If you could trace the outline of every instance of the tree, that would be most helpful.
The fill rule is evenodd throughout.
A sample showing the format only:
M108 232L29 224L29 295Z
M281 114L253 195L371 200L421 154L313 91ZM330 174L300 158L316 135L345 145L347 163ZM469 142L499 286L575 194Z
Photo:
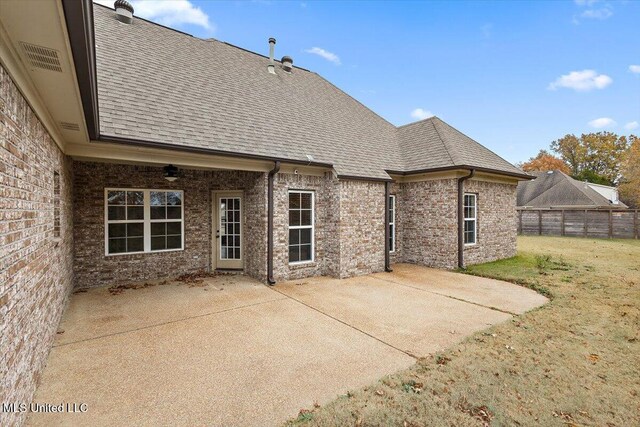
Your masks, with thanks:
M628 146L626 137L609 132L599 132L595 133L583 134L579 138L574 135L566 135L562 138L552 142L551 147L570 167L572 176L577 179L601 183L608 185L614 185L620 180L620 164Z
M541 150L536 156L531 158L526 162L521 165L522 170L526 172L559 170L565 173L569 174L571 171L569 167L565 161L559 158L554 156L545 150Z
M640 208L640 138L632 134L629 138L630 144L621 164L621 173L622 177L619 184L620 199L626 204L634 208Z

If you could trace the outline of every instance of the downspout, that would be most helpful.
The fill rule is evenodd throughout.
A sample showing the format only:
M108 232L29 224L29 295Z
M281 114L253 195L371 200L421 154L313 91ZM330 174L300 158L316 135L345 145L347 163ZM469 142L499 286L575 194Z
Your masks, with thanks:
M475 169L470 169L469 175L458 178L458 247L458 268L464 268L464 196L464 181L465 181L473 177L475 173Z
M274 163L274 167L268 174L268 213L267 236L267 283L270 285L274 285L275 281L273 277L273 230L274 208L273 191L275 175L279 172L281 164L279 160Z
M385 272L392 272L390 261L390 214L389 216L390 207L389 203L390 195L391 182L386 182L385 185L385 241Z

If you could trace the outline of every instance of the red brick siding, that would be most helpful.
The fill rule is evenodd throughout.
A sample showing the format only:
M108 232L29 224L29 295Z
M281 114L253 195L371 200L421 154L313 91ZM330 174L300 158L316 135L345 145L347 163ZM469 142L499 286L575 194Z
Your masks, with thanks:
M247 274L263 280L266 276L266 174L262 173L235 171L217 171L181 170L179 180L170 183L163 178L162 168L156 167L113 164L76 162L74 170L75 182L74 210L75 214L75 233L76 287L90 287L156 279L200 271L210 271L211 261L211 193L215 190L244 190L244 240L245 270ZM104 188L178 189L184 191L184 213L185 247L183 251L106 256L104 246Z
M17 88L4 68L0 66L0 342L0 402L30 403L51 346L66 302L73 285L72 184L72 161L64 156ZM59 172L60 193L59 206L59 239L54 237L54 175ZM0 425L14 425L23 422L24 414L0 412Z

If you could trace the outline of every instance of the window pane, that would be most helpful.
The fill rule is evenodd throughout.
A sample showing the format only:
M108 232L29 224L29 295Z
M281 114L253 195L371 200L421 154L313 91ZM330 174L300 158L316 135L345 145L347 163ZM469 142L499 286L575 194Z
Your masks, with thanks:
M180 219L181 217L181 207L173 207L169 206L168 208L167 206L167 218L170 219Z
M144 208L141 206L132 206L134 207L129 206L128 208L127 206L127 219L129 220L133 220L144 219Z
M292 226L299 226L300 224L300 218L301 214L299 210L290 210L289 213L289 225Z
M311 238L312 230L310 229L301 229L300 232L300 243L303 244L307 244L311 243Z
M143 239L142 237L136 237L134 238L128 238L127 241L127 252L140 252L144 250L144 246Z
M116 239L109 239L108 246L108 251L110 254L121 253L126 252L126 239L124 238L118 238Z
M235 248L234 251L234 259L241 259L240 254L240 248Z
M293 193L289 193L289 208L292 209L299 209L300 207L300 193L299 193L291 192Z
M308 245L301 245L300 248L300 261L310 261L311 259L311 246L310 244Z
M137 205L142 206L144 203L144 193L141 191L129 191L131 192L127 192L127 205Z
M152 236L156 236L165 235L166 233L166 223L151 223L151 234Z
M163 205L159 207L151 207L151 219L166 219L166 209Z
M109 238L120 237L126 237L126 224L109 224L108 229L108 236Z
M179 222L168 222L170 223L166 223L167 230L167 234L170 235L181 234L181 223Z
M300 260L299 247L300 246L295 245L293 246L289 246L289 262L296 262Z
M300 243L299 239L300 231L301 230L295 229L293 230L289 230L289 244L292 245L296 245Z
M239 247L241 246L240 241L240 236L235 236L233 239L233 245L237 247Z
M166 192L157 192L154 191L150 192L150 200L151 206L157 206L166 205Z
M178 206L182 204L182 196L180 192L168 192L167 195L167 204L169 205Z
M233 209L238 210L240 209L240 200L239 198L235 198L233 201Z
M313 211L309 210L302 210L301 213L301 221L300 225L310 225L312 224L311 213Z
M124 205L125 203L125 192L123 191L109 191L107 197L109 206L110 205Z
M143 235L144 223L128 223L130 224L126 224L127 228L127 237L142 237Z
M166 249L166 244L165 237L163 236L161 237L152 237L151 240L151 250L161 250Z
M167 239L167 249L177 249L181 248L181 236L168 236Z
M301 193L301 208L304 209L311 209L312 207L312 201L311 203L312 198L312 194L310 193Z
M109 206L108 209L108 220L125 220L126 218L126 208L123 206Z

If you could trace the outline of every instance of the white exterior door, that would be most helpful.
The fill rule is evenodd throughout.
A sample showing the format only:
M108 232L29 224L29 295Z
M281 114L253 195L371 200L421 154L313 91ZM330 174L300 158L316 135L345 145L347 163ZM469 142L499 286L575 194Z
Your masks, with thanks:
M213 236L212 240L213 252L213 269L242 269L244 252L242 235L243 231L243 200L241 192L215 192L213 199Z

